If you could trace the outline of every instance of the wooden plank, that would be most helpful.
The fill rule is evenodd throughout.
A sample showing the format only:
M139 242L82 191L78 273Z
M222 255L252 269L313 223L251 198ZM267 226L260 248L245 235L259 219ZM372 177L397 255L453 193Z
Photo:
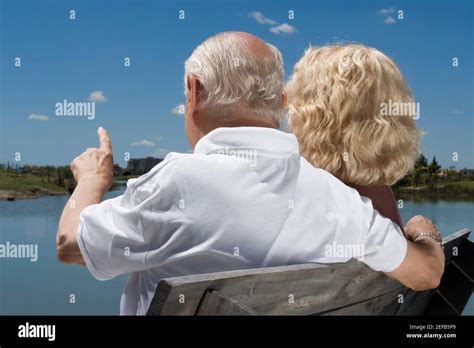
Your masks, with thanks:
M399 296L404 289L402 286L400 289L392 291L388 293L369 299L363 301L355 304L349 305L339 308L332 309L328 311L321 313L315 313L321 315L395 315L401 306L402 304L398 302Z
M473 284L472 280L468 279L464 273L460 271L460 269L454 265L455 261L449 267L447 271L443 277L444 278L438 290L455 309L461 314L469 299L473 291Z
M459 247L458 251L458 256L454 260L456 265L471 281L474 280L474 242L465 239Z
M204 293L214 283L232 282L235 279L240 278L244 279L249 276L257 277L260 275L297 271L316 268L326 266L315 264L304 264L300 265L294 265L278 267L249 269L184 276L164 279L160 281L147 313L147 315L161 315L165 314L164 307L173 307L168 309L168 314L178 314L193 315L196 311ZM184 295L184 302L180 302L180 295ZM184 287L186 291L180 292Z
M368 314L399 314L403 315L422 314L429 305L433 292L413 292L379 272L375 272L360 262L352 261L347 263L331 264L306 264L211 273L164 279L160 282L147 314L152 315L194 315L229 314L296 315L319 314L323 315ZM470 230L464 229L443 239L448 266L455 257L456 251L463 250L464 240L467 242ZM404 298L400 304L400 294ZM472 268L466 272L472 274Z
M432 296L435 290L429 290L420 292L416 292L411 290L407 288L404 288L403 298L403 302L402 304L396 313L396 315L420 315L424 313L428 307Z
M217 291L213 290L207 290L195 314L196 315L255 315L256 313L249 308L230 298L221 294Z
M165 303L153 300L148 314L172 314L191 315L196 313L199 304L206 290L211 289L246 306L258 314L295 315L303 315L312 314L354 303L378 296L391 290L400 288L401 284L386 277L381 273L373 271L362 263L353 261L348 263L328 265L311 264L233 271L174 278L162 280L168 284L170 289ZM184 297L184 303L178 301Z
M460 314L454 307L453 308L437 290L433 295L430 302L429 306L427 310L424 314L427 315L440 315L455 316Z
M463 240L468 239L470 233L469 229L465 228L448 236L443 239L443 243L446 261L446 264L450 263L452 258L456 256L459 252L459 247Z
M420 292L415 292L405 287L401 286L400 288L377 297L373 298L351 305L333 309L323 313L318 313L316 314L329 315L419 315L423 313L428 306L432 295L436 291L432 290Z
M474 259L474 243L464 238L457 246L457 251L455 255L452 255L450 262L446 267L445 271L436 295L432 299L425 313L427 315L450 315L454 314L461 315L470 298L474 289L473 275Z
M166 281L160 281L158 285L151 303L147 311L147 315L157 315L161 314L161 310L165 304L168 298L168 296L171 291L171 285Z

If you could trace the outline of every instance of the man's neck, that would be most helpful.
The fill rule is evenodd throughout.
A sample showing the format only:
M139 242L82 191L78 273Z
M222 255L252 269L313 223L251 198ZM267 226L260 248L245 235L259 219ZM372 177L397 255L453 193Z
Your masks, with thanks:
M255 116L255 115L247 117L228 115L224 116L217 117L211 118L205 117L206 122L201 122L197 128L199 129L199 136L196 142L207 134L214 130L218 128L222 128L245 127L257 127L279 129L279 124L274 118L267 116ZM194 143L193 149L195 145Z
M263 116L259 117L241 117L237 118L231 117L223 117L217 122L213 124L206 127L205 132L206 134L215 129L225 127L256 127L271 128L278 129L279 125L276 121L268 117Z

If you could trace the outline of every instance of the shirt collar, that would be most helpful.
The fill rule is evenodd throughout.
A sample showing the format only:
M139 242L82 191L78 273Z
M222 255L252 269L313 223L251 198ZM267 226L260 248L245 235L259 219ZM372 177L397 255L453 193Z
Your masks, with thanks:
M194 149L194 154L209 154L224 148L240 148L260 150L279 153L289 153L299 155L299 145L296 137L292 134L271 128L259 127L222 127L214 130L207 134L199 140Z

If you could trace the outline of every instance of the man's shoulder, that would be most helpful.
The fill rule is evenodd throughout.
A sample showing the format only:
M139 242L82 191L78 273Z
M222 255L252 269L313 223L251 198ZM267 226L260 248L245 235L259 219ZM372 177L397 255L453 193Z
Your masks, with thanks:
M349 208L352 204L361 202L361 198L357 191L343 182L338 178L326 170L312 166L306 159L302 158L301 165L300 176L302 179L301 183L303 187L309 187L316 188L317 195L323 195L326 200L332 200L336 206L342 209Z
M163 161L153 167L149 172L130 182L131 185L136 186L142 185L151 182L157 181L161 182L170 180L175 181L179 181L187 178L196 176L196 173L204 169L211 170L212 163L206 156L198 154L170 152L164 159Z
M301 157L301 173L306 174L311 180L315 180L322 183L330 184L341 189L346 190L346 189L350 190L352 189L335 176L329 172L321 168L314 167L311 163L308 162L305 158Z
M189 169L196 169L194 170L205 169L210 169L214 165L215 159L210 156L202 154L186 153L182 153L170 152L161 163L157 165L157 172L161 171L165 171L180 172L184 175L193 175L193 172Z

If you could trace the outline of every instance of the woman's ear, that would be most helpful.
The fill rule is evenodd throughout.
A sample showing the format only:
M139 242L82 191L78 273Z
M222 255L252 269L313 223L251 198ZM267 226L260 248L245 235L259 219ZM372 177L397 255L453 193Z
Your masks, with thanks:
M283 91L281 98L281 109L284 114L287 104L287 96L285 91Z

